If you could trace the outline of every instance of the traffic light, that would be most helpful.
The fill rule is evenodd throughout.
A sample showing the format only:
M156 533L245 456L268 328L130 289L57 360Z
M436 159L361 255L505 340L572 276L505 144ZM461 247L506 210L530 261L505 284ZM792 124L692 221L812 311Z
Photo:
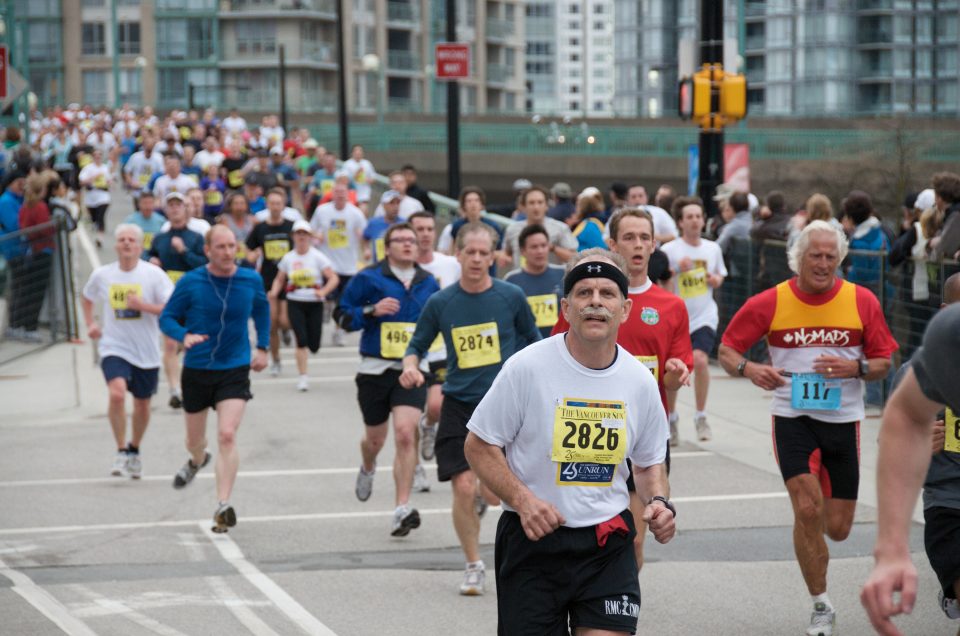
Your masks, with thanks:
M746 85L745 76L740 74L723 73L720 85L720 113L727 122L735 121L744 118L747 112Z
M720 65L706 65L692 76L681 80L679 86L679 114L682 119L694 120L703 128L716 129L744 118L747 112L746 87L746 80L743 75L725 72Z

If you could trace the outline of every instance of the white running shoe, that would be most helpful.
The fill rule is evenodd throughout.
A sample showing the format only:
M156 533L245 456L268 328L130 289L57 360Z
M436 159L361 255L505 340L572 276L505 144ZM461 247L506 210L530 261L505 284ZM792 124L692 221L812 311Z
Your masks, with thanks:
M274 377L278 377L281 373L282 370L280 361L276 361L271 364L269 371L270 375Z
M945 598L942 588L938 594L938 598L939 606L947 617L953 620L960 619L960 602L956 599Z
M391 536L399 537L406 536L411 530L419 527L421 522L419 514L417 510L404 505L397 508L395 511L392 524Z
M479 567L466 566L464 575L464 579L459 588L460 595L475 596L483 595L485 584L485 569L482 563Z
M301 375L298 380L297 387L297 391L302 392L306 392L309 387L308 375Z
M336 327L333 333L332 339L334 346L341 347L345 346L345 333L343 329Z
M811 616L810 625L806 631L806 636L832 636L836 621L836 612L833 608L828 608L825 603L819 602L814 604L814 610Z
M355 489L355 493L358 499L363 502L367 501L371 497L373 482L375 474L375 470L367 474L361 465L356 480Z
M430 481L423 466L421 464L417 464L414 475L413 484L413 490L416 492L429 492L431 487Z
M115 456L110 474L113 476L124 476L126 472L128 460L128 454L124 451L118 451Z
M699 417L695 417L695 426L698 438L699 441L704 442L712 440L712 432L707 420L706 416L701 416Z
M139 453L128 453L127 458L126 467L125 469L130 478L135 479L140 479L142 476L142 464Z
M426 413L421 418L418 425L420 438L420 454L422 459L426 461L432 460L435 456L435 446L438 424L430 426L426 425Z
M669 443L671 447L677 447L679 443L678 420L676 419L669 419L670 437L670 441Z

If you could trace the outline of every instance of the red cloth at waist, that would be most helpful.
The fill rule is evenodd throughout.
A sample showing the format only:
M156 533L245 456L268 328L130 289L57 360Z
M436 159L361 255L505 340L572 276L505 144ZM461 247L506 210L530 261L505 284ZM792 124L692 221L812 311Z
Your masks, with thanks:
M596 530L597 542L599 547L604 547L609 537L614 533L624 536L629 535L629 528L622 516L619 514L608 520L596 525Z

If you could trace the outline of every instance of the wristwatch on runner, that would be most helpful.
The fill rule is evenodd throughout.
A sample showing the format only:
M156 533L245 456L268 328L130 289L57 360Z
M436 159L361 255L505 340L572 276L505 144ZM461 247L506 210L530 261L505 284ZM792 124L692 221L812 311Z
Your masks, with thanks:
M648 505L653 503L655 501L660 501L673 515L675 519L677 515L676 510L673 504L666 498L662 496L653 496L648 503Z
M869 373L869 363L867 359L861 359L858 361L859 367L859 377L863 377Z
M745 368L748 362L747 358L745 358L737 365L737 372L740 377L743 377L745 374Z

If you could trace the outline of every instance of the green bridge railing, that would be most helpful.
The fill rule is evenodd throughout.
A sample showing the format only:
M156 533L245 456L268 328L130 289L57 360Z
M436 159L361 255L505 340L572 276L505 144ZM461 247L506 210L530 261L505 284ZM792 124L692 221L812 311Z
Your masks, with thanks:
M681 159L687 156L689 145L697 143L697 129L693 127L637 128L606 125L540 125L517 123L478 123L464 122L461 126L461 151L465 153L560 155ZM899 155L911 161L960 162L960 131L938 130L820 130L732 128L726 134L727 143L749 143L751 160L780 160L881 159ZM357 123L350 126L350 142L363 144L369 152L444 152L446 143L446 128L442 122L411 123L407 122L390 122L383 126L373 123ZM314 137L329 147L334 145L339 133L335 125L324 124L311 127Z

